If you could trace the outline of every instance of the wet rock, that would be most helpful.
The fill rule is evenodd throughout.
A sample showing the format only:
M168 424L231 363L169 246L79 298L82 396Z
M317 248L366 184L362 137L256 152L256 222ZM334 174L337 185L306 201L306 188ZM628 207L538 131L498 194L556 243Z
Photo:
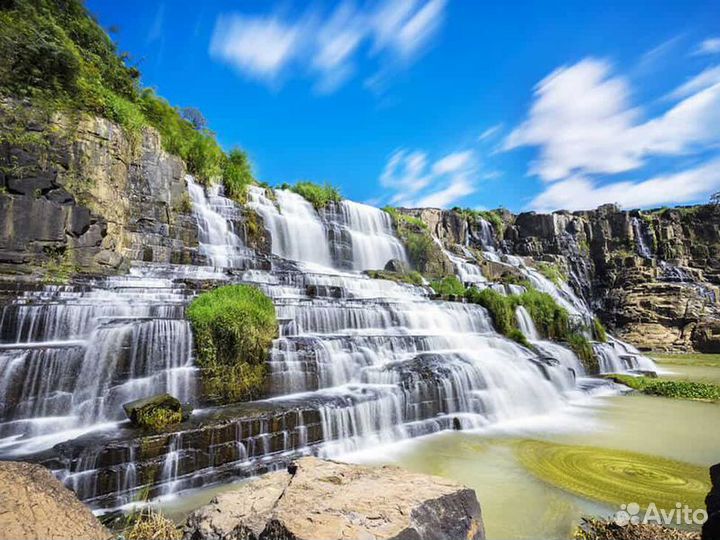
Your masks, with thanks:
M0 539L61 539L68 538L77 539L100 540L110 538L111 534L97 519L87 507L79 501L73 493L62 485L48 470L40 465L16 462L0 462Z
M344 538L351 539L369 538L384 539L483 539L484 531L480 507L473 490L445 479L408 472L394 467L367 467L322 460L308 457L296 461L297 470L293 476L284 470L268 474L233 491L219 495L208 505L191 514L184 528L185 540L276 539L315 540Z
M390 259L385 265L384 270L397 273L404 274L410 271L409 266L403 261L396 259Z
M145 428L160 429L166 425L185 420L190 416L192 409L188 406L183 407L179 400L168 394L160 394L155 396L139 399L122 405L127 416L134 425ZM163 418L167 419L167 422L163 421Z

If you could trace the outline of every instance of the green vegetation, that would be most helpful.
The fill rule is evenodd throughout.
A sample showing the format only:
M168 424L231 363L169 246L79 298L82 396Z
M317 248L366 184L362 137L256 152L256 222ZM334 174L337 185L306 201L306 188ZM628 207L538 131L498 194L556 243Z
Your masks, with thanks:
M183 418L182 410L159 406L157 407L149 407L138 411L136 421L139 426L154 431L160 431L168 426L182 422Z
M483 219L491 224L496 234L501 238L507 225L503 219L500 209L490 210L478 210L466 208L454 207L452 210L459 213L468 220L475 221L478 219Z
M204 394L208 400L218 403L229 403L257 398L262 394L266 373L266 361L272 341L277 336L278 328L274 306L269 298L257 288L247 285L228 285L200 295L188 307L187 314L192 326L197 354L197 362L201 370Z
M492 319L495 329L500 333L508 337L512 331L517 328L517 323L515 315L515 302L513 297L504 295L490 288L479 290L475 287L467 288L465 296L468 301L485 307L488 311Z
M533 321L538 331L543 337L553 340L562 340L567 338L569 333L569 314L565 309L558 305L554 298L550 295L532 288L528 288L523 294L511 298L516 308L519 305L525 307Z
M340 202L342 199L340 192L337 188L327 183L321 185L310 181L301 181L291 186L283 185L283 189L289 189L301 196L311 203L316 210L326 207L331 202Z
M424 275L437 278L441 278L450 274L449 262L443 253L441 248L433 239L428 229L427 224L417 217L409 215L394 208L388 206L382 209L391 216L397 235L404 244L412 266Z
M374 279L383 279L397 282L398 283L406 283L418 286L422 286L424 284L424 280L421 274L416 271L400 272L396 272L385 270L368 270L365 274Z
M427 230L427 224L417 217L400 212L397 208L389 206L385 206L382 210L389 214L398 228L405 228L410 227Z
M67 114L87 113L104 117L123 126L131 141L138 141L141 129L150 125L159 131L165 150L182 158L199 181L208 184L226 176L228 195L242 202L246 185L254 180L246 156L239 151L233 151L226 156L213 135L195 115L188 116L159 97L150 89L140 89L138 69L127 65L128 54L119 54L112 40L90 15L80 0L8 0L0 4L0 86L0 96L27 99L36 107L48 113L58 111Z
M557 264L550 263L541 261L541 262L536 263L536 267L539 272L545 277L551 281L556 285L559 285L563 282L567 280L567 277Z
M596 341L604 343L607 342L607 332L604 326L598 317L593 317L593 334Z
M182 537L182 531L176 526L174 522L166 517L161 513L151 508L145 508L143 510L129 514L125 531L123 533L123 537L127 540L180 540Z
M583 517L580 523L573 534L573 540L655 540L659 539L668 540L696 540L700 538L699 533L693 531L681 530L666 526L653 523L629 523L620 527L613 519L601 519L593 517Z
M602 448L557 444L543 441L529 440L517 444L516 451L520 462L542 481L588 499L607 503L614 506L633 501L644 507L653 502L659 507L667 510L674 509L678 500L693 508L704 508L704 499L710 487L709 478L705 467L634 452Z
M508 338L518 343L523 346L528 348L532 348L532 345L527 338L522 332L519 328L512 328L507 335Z
M431 286L435 293L442 296L455 296L462 297L465 293L465 288L458 278L454 276L447 276L439 280L432 281Z
M648 377L638 377L627 375L612 375L608 377L614 381L646 394L664 397L681 399L702 400L720 400L720 386L714 384L688 381L678 381L664 380Z
M588 373L595 373L599 372L599 363L597 357L596 358L591 342L581 333L576 331L570 333L566 336L565 340L569 346L576 354Z
M71 276L78 271L72 252L66 248L59 249L51 248L45 248L45 252L50 257L42 266L43 276L43 280L46 284L53 285L62 285L67 284Z

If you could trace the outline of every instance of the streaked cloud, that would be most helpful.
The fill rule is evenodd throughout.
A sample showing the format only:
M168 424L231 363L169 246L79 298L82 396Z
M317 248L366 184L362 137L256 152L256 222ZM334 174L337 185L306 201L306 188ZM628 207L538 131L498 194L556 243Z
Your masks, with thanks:
M694 52L695 55L720 54L720 37L715 37L706 39L699 44Z
M477 158L473 151L465 150L449 153L431 162L425 152L419 151L398 150L390 157L380 177L380 184L394 192L389 201L392 205L408 207L448 207L464 197L476 191L474 180L478 170Z
M406 67L427 47L443 21L446 0L385 0L377 4L366 4L360 8L349 2L342 3L331 12L309 11L294 20L277 14L253 16L242 14L220 15L217 19L210 46L211 56L232 66L241 73L251 78L275 85L287 74L311 76L315 80L314 89L320 93L332 93L355 75L357 60L364 54L375 58L376 72L365 80L366 87L376 90L383 87L394 70Z
M625 208L636 208L694 202L708 197L711 193L720 190L720 159L715 159L697 167L673 174L657 176L647 180L635 181L621 181L598 185L595 181L585 178L571 178L554 183L533 199L529 206L531 209L542 212L549 212L560 209L577 210L594 208L603 203L616 203Z
M663 113L643 121L642 110L630 103L631 89L629 83L624 77L614 74L612 65L607 61L588 58L572 66L559 68L538 84L535 89L534 100L526 120L505 139L503 150L509 150L523 146L538 147L539 157L531 164L529 172L548 182L556 181L579 175L615 174L642 168L652 156L677 156L690 154L720 141L720 84L708 82L710 76L677 90L684 98Z

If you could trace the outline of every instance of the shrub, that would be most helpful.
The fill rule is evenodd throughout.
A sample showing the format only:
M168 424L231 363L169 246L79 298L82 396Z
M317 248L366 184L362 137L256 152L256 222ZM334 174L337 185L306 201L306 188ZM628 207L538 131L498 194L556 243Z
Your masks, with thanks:
M182 536L181 530L176 526L174 522L167 518L161 513L149 508L131 516L129 520L131 524L125 531L124 536L126 540L180 540Z
M225 161L223 169L223 181L225 188L225 192L227 196L241 204L247 202L247 187L255 182L250 162L246 152L236 148L229 152Z
M327 183L322 185L309 181L301 181L288 188L299 195L300 195L313 205L316 210L323 208L331 202L340 202L342 198L338 189Z
M524 293L516 297L516 303L525 307L541 335L552 340L560 340L565 339L569 331L569 314L565 309L558 305L554 298L547 293L541 292L533 288L528 288Z
M225 403L254 399L262 394L266 373L266 361L273 339L277 337L278 327L274 306L269 298L257 288L247 285L228 285L200 295L188 307L187 314L192 326L197 355L197 363L201 370L204 394L209 401Z
M441 279L431 282L431 286L435 293L442 296L449 296L453 295L462 297L465 293L465 288L458 278L455 276L447 276Z
M612 375L610 378L616 382L622 384L646 394L672 398L684 399L707 400L720 400L720 386L714 384L688 381L682 381L660 380L655 378L645 377L638 377L627 375Z
M514 310L515 306L512 299L490 288L479 290L475 287L471 287L466 290L465 296L468 301L485 307L488 311L491 317L496 330L500 333L506 336L510 336L511 332L517 328L517 323Z

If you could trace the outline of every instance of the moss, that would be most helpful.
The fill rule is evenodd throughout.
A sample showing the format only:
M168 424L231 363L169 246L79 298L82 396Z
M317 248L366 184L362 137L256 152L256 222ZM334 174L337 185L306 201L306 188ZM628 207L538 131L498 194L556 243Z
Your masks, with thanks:
M383 279L397 282L398 283L406 283L418 286L422 286L424 284L424 280L421 274L415 271L403 272L395 272L384 270L370 270L365 273L373 279Z
M441 279L431 282L431 286L435 293L442 296L454 296L463 297L465 293L465 287L456 276L447 276Z
M290 190L301 196L311 203L316 210L322 209L332 202L340 202L342 199L340 192L337 188L327 183L321 185L310 181L302 181L288 187Z
M599 373L599 363L591 343L584 335L578 332L570 332L565 338L565 340L569 346L576 354L588 373Z
M521 330L517 328L512 328L509 332L507 336L510 339L527 348L532 348L532 344L528 341L527 337L523 334Z
M434 241L426 224L419 218L404 213L393 207L385 207L383 210L391 216L396 233L405 246L411 266L424 275L436 278L442 278L450 274L449 262L445 264L446 258L440 246Z
M536 263L536 267L539 272L544 276L555 284L559 285L568 279L567 277L560 267L555 264L550 263L541 261L541 262Z
M704 400L708 400L715 401L720 400L720 386L715 384L698 382L686 381L658 380L660 379L645 377L638 377L627 375L613 375L608 378L646 394L677 399Z
M278 333L278 325L274 307L270 299L260 290L248 285L229 285L201 294L188 307L187 314L192 326L197 356L197 363L201 370L204 396L211 402L228 403L259 398L263 392L267 368L266 362L272 342Z
M653 501L659 508L670 510L679 501L693 508L704 507L704 498L710 487L707 471L704 467L639 453L612 449L556 444L548 442L531 440L520 443L516 448L519 460L528 470L545 482L582 497L615 505L626 504L631 500L645 507Z
M603 343L607 342L607 332L604 326L598 317L593 317L593 334L595 340Z
M181 410L161 406L159 407L148 408L138 412L136 421L139 426L154 431L162 431L165 427L182 422L183 416Z

